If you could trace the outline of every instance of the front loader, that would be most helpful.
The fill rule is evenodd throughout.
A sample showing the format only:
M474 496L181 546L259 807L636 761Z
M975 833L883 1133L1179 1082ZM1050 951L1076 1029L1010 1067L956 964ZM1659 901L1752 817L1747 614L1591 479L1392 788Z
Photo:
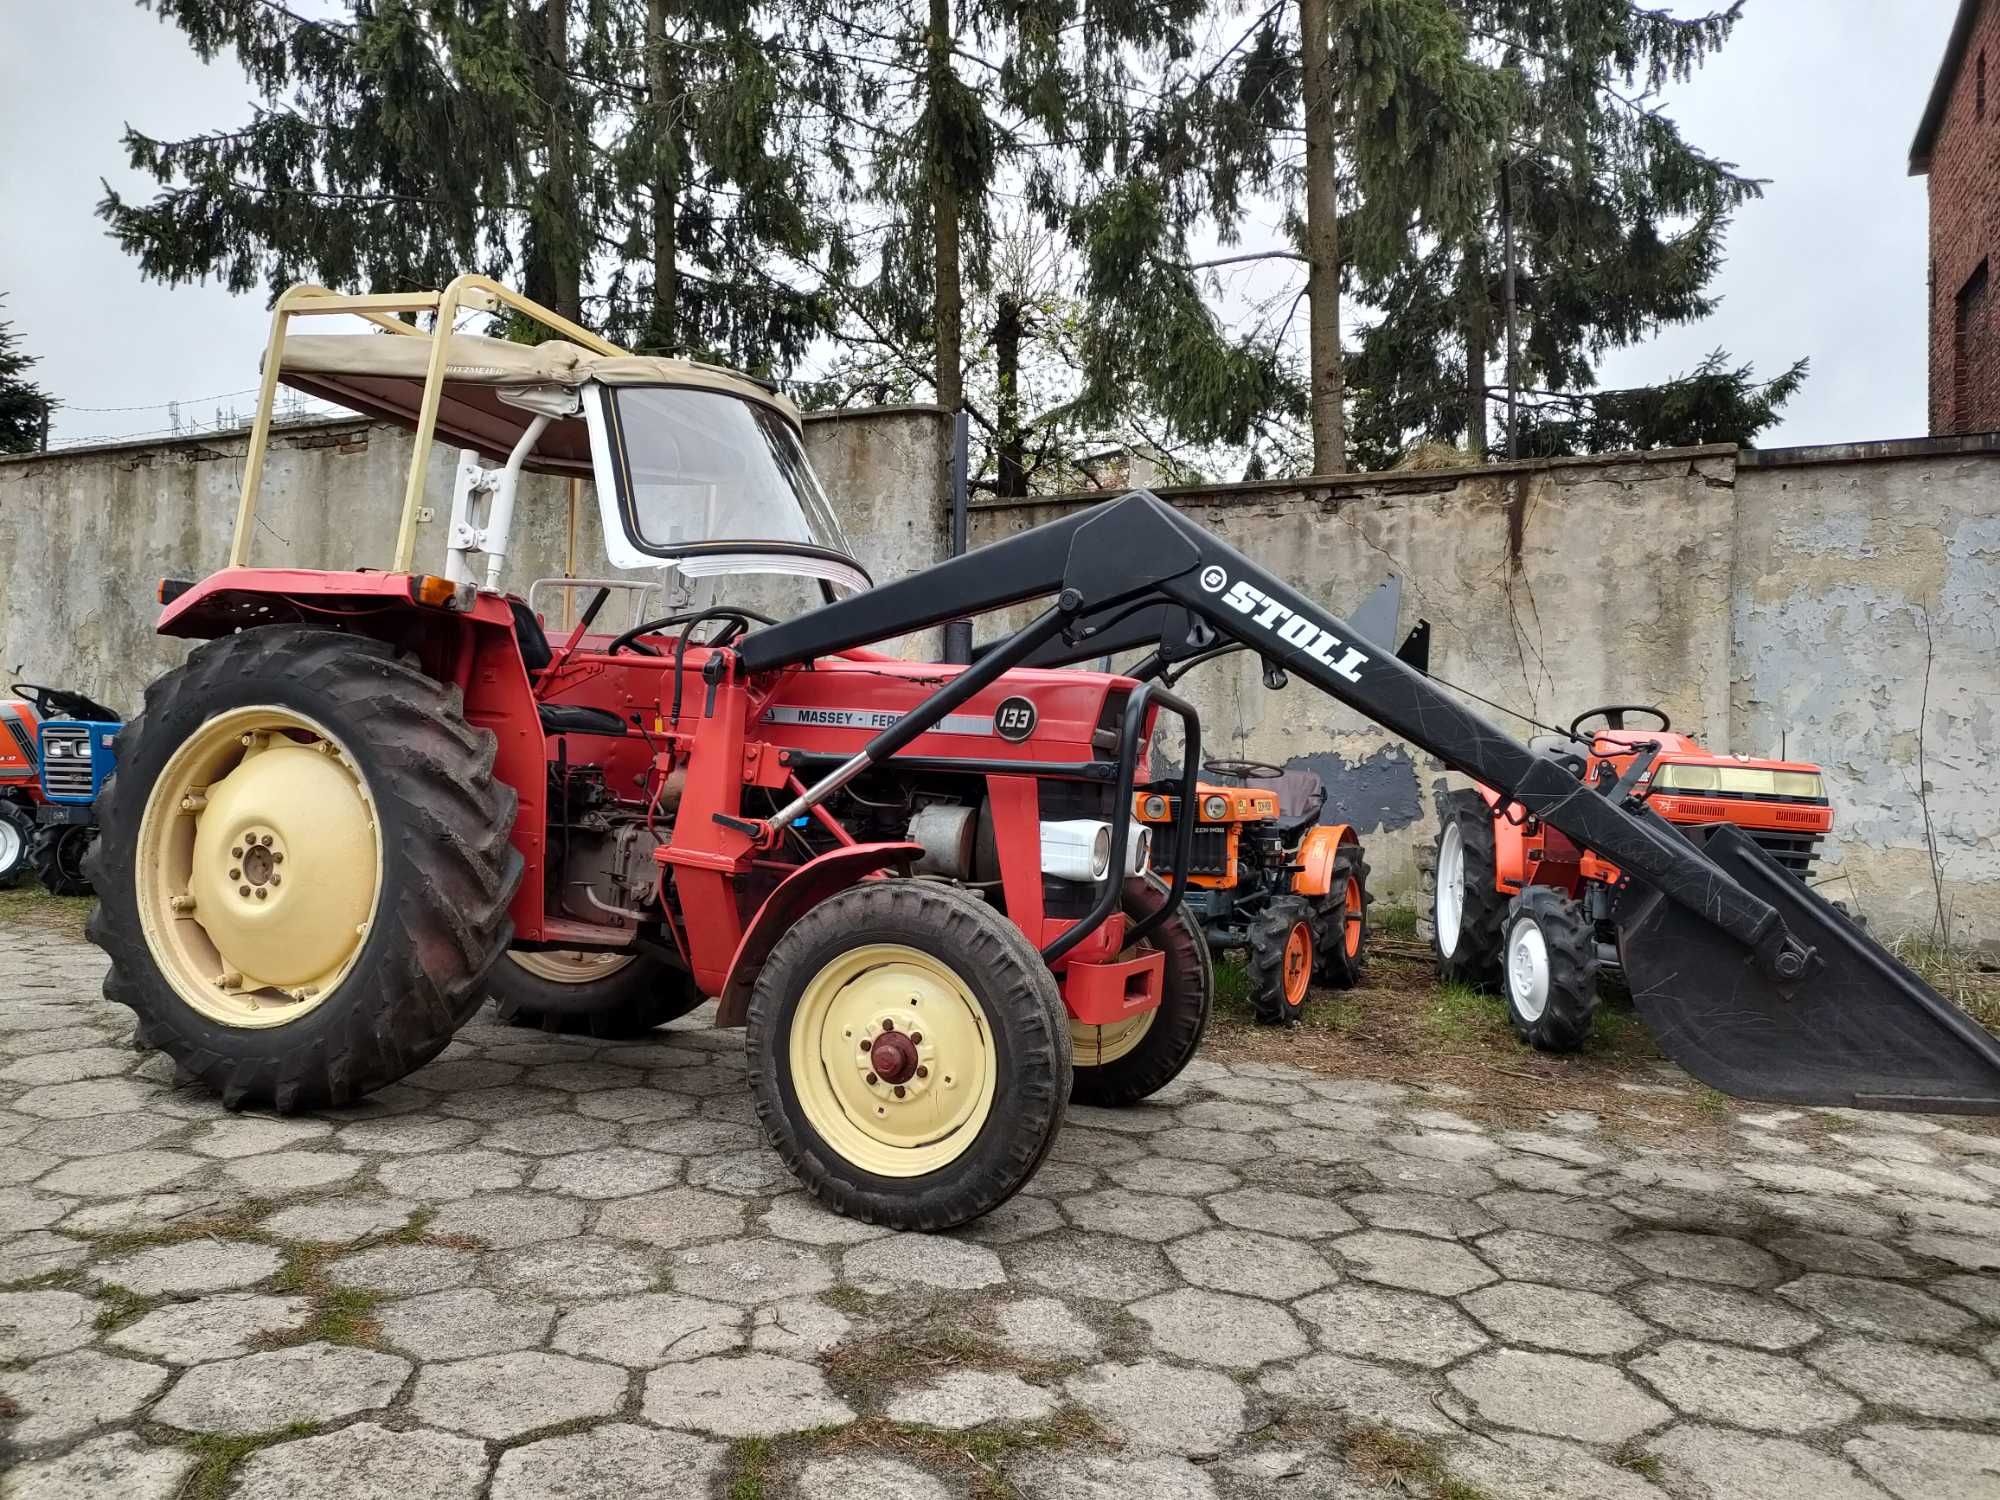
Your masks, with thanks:
M310 1109L350 1102L423 1066L479 1007L507 955L610 955L664 1016L712 996L718 1025L745 1028L754 1106L769 1140L811 1193L838 1211L901 1228L944 1229L989 1211L1028 1181L1053 1144L1068 1100L1127 1105L1164 1087L1194 1054L1213 998L1206 944L1184 910L1200 722L1164 680L1175 664L1239 645L1471 775L1629 874L1626 957L1640 1005L1669 1050L1709 1083L1755 1098L1901 1109L2000 1110L2000 1046L1727 829L1697 842L1497 732L1407 665L1151 495L1140 491L897 580L875 584L856 561L804 457L798 413L764 386L713 367L631 355L484 278L464 276L443 291L348 298L296 287L278 299L229 566L201 581L163 583L162 632L202 641L122 732L92 868L102 897L90 933L112 958L105 993L138 1013L140 1036L239 1106ZM247 547L278 380L415 429L415 453L389 568L324 571L249 567ZM611 564L667 583L663 613L614 632L598 626L606 588L559 634L502 583L522 471L592 478ZM950 620L1028 605L1033 616L965 667L896 659L873 648ZM414 566L426 453L438 438L461 446L441 573ZM556 336L534 347L453 331L461 309L540 321ZM355 312L381 326L376 336L291 336L292 319ZM1147 757L1156 730L1179 725L1181 774L1156 778ZM1132 814L1140 791L1171 792L1181 815L1147 829ZM1132 646L1148 654L1125 673L1070 665Z

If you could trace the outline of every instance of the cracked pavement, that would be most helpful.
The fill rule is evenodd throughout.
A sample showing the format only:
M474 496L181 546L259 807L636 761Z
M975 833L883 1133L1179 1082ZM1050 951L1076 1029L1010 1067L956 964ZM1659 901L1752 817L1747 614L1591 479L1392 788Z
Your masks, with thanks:
M130 1044L131 1016L97 997L104 962L79 940L19 924L0 930L0 1493L8 1500L348 1497L779 1497L908 1500L1015 1495L1066 1500L1242 1500L1258 1496L1787 1497L1958 1500L2000 1496L2000 1138L1987 1123L1727 1105L1702 1141L1570 1109L1527 1121L1483 1120L1474 1096L1200 1058L1159 1100L1126 1112L1077 1109L1039 1176L1003 1211L948 1237L892 1234L823 1213L798 1191L754 1126L738 1033L706 1030L704 1012L637 1043L559 1039L477 1018L438 1062L356 1108L291 1118L231 1113ZM1641 1121L1648 1093L1691 1086L1649 1078L1629 1085Z

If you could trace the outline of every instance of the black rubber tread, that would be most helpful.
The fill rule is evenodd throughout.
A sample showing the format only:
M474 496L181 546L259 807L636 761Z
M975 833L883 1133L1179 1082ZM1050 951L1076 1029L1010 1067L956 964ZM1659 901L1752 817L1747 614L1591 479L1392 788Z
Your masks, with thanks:
M93 842L95 831L86 825L51 824L38 828L30 848L29 856L41 884L50 895L83 899L94 894L93 885L85 866L86 855L78 855L79 847L87 851Z
M752 991L745 1036L754 1105L766 1136L809 1193L837 1213L904 1230L941 1231L972 1221L1006 1201L1034 1175L1059 1133L1071 1087L1071 1047L1067 1017L1053 975L1021 931L970 892L929 880L886 879L861 882L824 899L796 921L774 947ZM895 943L932 954L953 967L984 1007L997 1053L996 1097L975 1143L954 1161L922 1177L886 1178L855 1168L834 1152L804 1118L788 1068L788 1033L795 1008L809 980L842 952L867 943Z
M1374 899L1367 886L1371 872L1360 844L1343 844L1336 852L1328 894L1315 902L1315 980L1335 988L1348 989L1359 985L1366 972L1370 931L1368 910ZM1348 955L1345 944L1346 911L1345 893L1349 879L1359 882L1362 899L1360 941L1356 953Z
M501 1020L513 1026L537 1029L550 1034L582 1035L605 1040L633 1040L698 1008L705 999L685 971L643 952L630 964L612 974L586 982L569 984L543 979L505 957L493 966L486 983Z
M460 693L423 674L383 642L328 629L285 625L257 628L200 645L185 664L148 687L144 711L119 731L116 770L98 804L101 834L88 863L101 900L89 921L88 936L112 958L104 994L136 1012L141 1044L166 1052L186 1072L216 1088L227 1108L266 1104L282 1113L345 1104L408 1075L436 1056L484 1001L486 973L512 940L508 905L524 867L511 842L517 800L514 789L494 778L496 737L465 722ZM352 752L375 802L384 854L384 882L369 936L349 978L296 1022L265 1029L234 1028L209 1020L181 1000L155 964L141 931L133 873L139 827L148 795L168 758L206 719L228 709L266 703L290 708L324 723Z
M1433 900L1432 944L1440 979L1495 993L1502 984L1500 957L1508 898L1495 884L1495 848L1491 810L1477 791L1464 789L1439 792L1436 802L1439 824L1438 840L1433 849L1432 884L1435 892L1437 852L1441 847L1445 826L1454 821L1459 825L1464 843L1467 880L1457 951L1448 958L1438 944Z
M12 888L21 882L34 867L32 852L37 833L36 819L32 811L10 800L0 799L0 819L4 819L19 837L19 852L12 863L0 869L0 889Z
M1249 1000L1256 1021L1263 1025L1288 1025L1296 1023L1310 997L1310 988L1295 1006L1287 1001L1283 984L1284 953L1294 927L1303 921L1312 937L1316 962L1318 943L1313 904L1302 897L1288 895L1273 898L1249 924L1248 958Z
M1124 1108L1156 1093L1177 1077L1197 1053L1213 1010L1214 980L1210 950L1201 929L1184 907L1175 911L1145 942L1166 954L1161 1002L1151 1026L1132 1050L1102 1066L1090 1065L1087 1048L1076 1052L1071 1097L1076 1104ZM1152 913L1165 898L1166 887L1156 876L1148 875L1126 881L1124 910L1135 919Z
M1577 1051L1588 1040L1598 1002L1598 960L1595 930L1578 903L1556 887L1530 885L1510 902L1503 947L1510 946L1517 925L1532 921L1541 931L1550 962L1549 998L1541 1016L1530 1022L1515 1008L1510 989L1507 993L1509 1021L1518 1036L1538 1050L1556 1053Z

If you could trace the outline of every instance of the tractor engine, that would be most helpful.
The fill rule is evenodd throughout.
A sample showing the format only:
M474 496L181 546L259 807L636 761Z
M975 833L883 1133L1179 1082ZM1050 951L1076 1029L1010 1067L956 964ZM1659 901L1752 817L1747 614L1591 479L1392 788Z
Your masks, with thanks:
M684 775L669 777L650 804L618 798L607 785L604 766L570 766L559 762L551 766L549 834L552 909L575 921L630 929L655 918L659 868L653 853L668 838Z

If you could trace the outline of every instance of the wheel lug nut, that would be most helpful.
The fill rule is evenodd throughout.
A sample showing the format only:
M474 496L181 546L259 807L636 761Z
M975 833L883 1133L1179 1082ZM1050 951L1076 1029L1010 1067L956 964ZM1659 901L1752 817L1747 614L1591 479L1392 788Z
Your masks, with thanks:
M871 1042L865 1037L860 1040L860 1049L865 1052L870 1050Z
M267 848L271 846L273 840L272 836L268 834L260 835L258 842L263 846Z
M919 1065L916 1070L915 1076L920 1079L928 1077L928 1070L926 1066Z
M902 1085L895 1085L894 1090L895 1097L902 1100L906 1095L906 1088Z
M239 894L241 897L248 898L250 894L250 887L247 884L239 886Z
M282 876L275 873L269 878L269 885L274 887L282 884Z
M244 848L240 847L233 847L231 851L231 858L240 860L244 855Z
M893 1031L895 1028L893 1018L885 1018L883 1022L883 1031Z
M268 889L261 887L256 890L256 899L260 901L268 899Z
M274 864L282 864L285 857L282 852L273 852L271 857Z
M923 1035L919 1032L911 1032L909 1039L914 1044L921 1044L923 1040Z
M866 1083L871 1086L877 1084L879 1080L875 1073L871 1072L866 1076Z
M239 881L243 878L240 868L232 868L229 873L229 879Z

